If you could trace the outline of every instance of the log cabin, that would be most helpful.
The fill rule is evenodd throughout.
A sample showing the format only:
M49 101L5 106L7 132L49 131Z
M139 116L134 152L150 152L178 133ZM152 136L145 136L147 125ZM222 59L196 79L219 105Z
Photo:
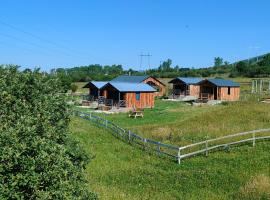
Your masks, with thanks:
M155 95L156 90L152 87L147 84L143 83L137 83L117 82L108 82L107 84L103 86L100 90L104 95L105 100L110 100L112 106L120 107L135 108L152 108L154 107Z
M155 96L164 96L166 92L166 85L157 79L157 78L150 76L144 75L146 76L134 76L122 75L120 76L119 76L110 81L111 82L119 82L136 83L143 83L147 84L156 89Z
M240 92L240 85L237 83L230 80L220 79L205 79L198 83L200 87L200 95L199 99L204 101L212 100L231 101L235 101L239 100Z
M198 84L199 82L203 80L204 79L199 78L189 77L178 77L168 82L172 84L173 84L173 89L172 94L173 98L176 98L180 96L193 96L197 98L199 97L200 93L200 87Z

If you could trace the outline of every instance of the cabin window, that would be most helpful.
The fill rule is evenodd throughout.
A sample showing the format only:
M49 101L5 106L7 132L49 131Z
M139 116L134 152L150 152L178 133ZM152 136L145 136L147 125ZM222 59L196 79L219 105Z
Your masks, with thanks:
M228 95L232 94L231 93L231 87L228 87Z
M139 101L140 99L140 92L136 92L136 100Z

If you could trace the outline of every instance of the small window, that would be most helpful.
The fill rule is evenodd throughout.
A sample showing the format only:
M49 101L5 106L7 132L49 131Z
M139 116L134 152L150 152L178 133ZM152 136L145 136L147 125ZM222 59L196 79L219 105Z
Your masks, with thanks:
M139 101L140 99L140 92L136 92L136 100Z
M228 87L228 95L232 94L231 93L231 87Z

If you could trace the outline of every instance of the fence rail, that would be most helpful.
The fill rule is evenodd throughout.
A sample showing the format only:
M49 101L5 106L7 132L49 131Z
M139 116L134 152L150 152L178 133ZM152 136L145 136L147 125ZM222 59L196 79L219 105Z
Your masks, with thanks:
M164 156L172 158L180 164L182 159L188 158L197 155L206 154L204 155L208 156L209 152L231 147L230 146L248 142L255 146L257 140L266 140L270 139L270 129L262 129L244 132L240 133L207 140L200 142L180 147L169 144L165 144L151 139L144 138L128 130L122 128L110 121L102 118L91 113L80 112L76 110L72 110L73 115L77 116L90 121L96 124L112 131L113 135L129 143L136 144L140 146L147 151L157 153L158 156Z

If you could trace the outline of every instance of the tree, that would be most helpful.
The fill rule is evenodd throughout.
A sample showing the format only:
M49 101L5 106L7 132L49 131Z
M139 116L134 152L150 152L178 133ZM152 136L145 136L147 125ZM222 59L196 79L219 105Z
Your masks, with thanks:
M259 67L260 66L270 66L270 54L267 54L267 56L266 54L260 62L258 62Z
M247 63L246 63L242 61L241 61L236 64L236 68L237 72L241 74L245 72L246 72L247 68Z
M223 59L220 57L215 57L214 60L214 66L217 67L224 65L223 64Z
M225 67L229 66L230 63L227 61L224 62Z
M16 67L0 67L0 103L2 107L0 111L0 181L0 199L92 199L97 197L88 191L83 171L89 161L89 157L85 153L79 145L70 135L68 131L69 117L66 101L64 96L59 95L59 88L61 87L58 81L42 74L37 70L33 71L19 72Z
M165 60L167 61L163 61L163 63L159 66L159 70L162 71L170 71L174 69L172 67L171 69L172 60L170 59Z

